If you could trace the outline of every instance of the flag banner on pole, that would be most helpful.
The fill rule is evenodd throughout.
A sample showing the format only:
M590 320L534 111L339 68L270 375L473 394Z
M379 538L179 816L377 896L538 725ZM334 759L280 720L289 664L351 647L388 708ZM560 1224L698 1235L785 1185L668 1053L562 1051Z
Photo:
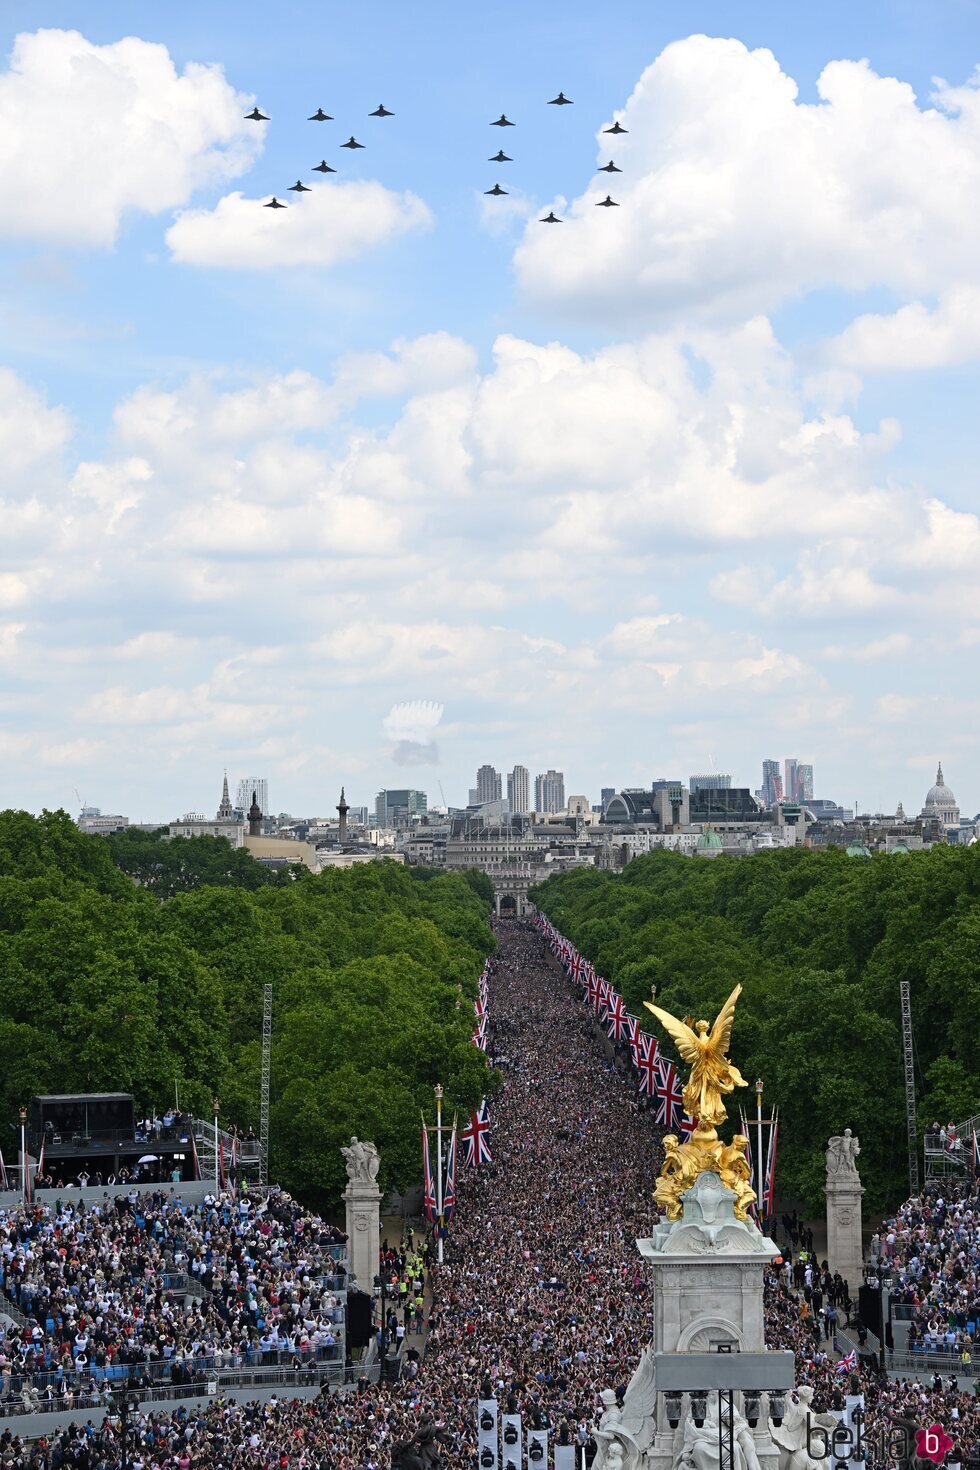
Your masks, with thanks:
M423 1114L422 1129L423 1187L423 1210L427 1221L433 1224L436 1220L436 1198L435 1185L431 1166L428 1130L425 1123Z
M747 1159L749 1167L749 1183L758 1198L749 1207L750 1214L757 1219L759 1214L758 1205L759 1190L756 1183L755 1170L755 1150L752 1145L752 1135L744 1109L740 1109L741 1134L749 1140Z
M191 1144L193 1168L193 1176L195 1180L202 1180L202 1174L195 1139L192 1130L191 1135Z
M3 1157L2 1150L0 1150L0 1186L5 1192L9 1187L8 1178L5 1163Z
M621 996L611 989L607 1005L606 1027L611 1038L617 1042L621 1041L626 1031L627 1011Z
M776 1164L778 1132L778 1107L774 1113L771 1121L769 1143L766 1164L766 1176L763 1193L763 1208L765 1219L773 1217L775 1204L775 1186Z
M227 1182L227 1174L225 1157L224 1153L223 1140L219 1138L219 1152L218 1156L219 1170L219 1185L220 1189L224 1190Z
M852 1350L851 1352L840 1359L835 1366L835 1373L842 1375L855 1370L857 1366L857 1356L856 1351Z
M973 1171L975 1175L980 1171L980 1145L978 1145L978 1137L976 1129L974 1127L972 1141L973 1165Z
M229 1179L231 1191L234 1196L237 1192L238 1160L238 1144L237 1135L233 1133L230 1154L230 1172Z
M659 1069L658 1046L655 1038L640 1031L637 1056L637 1066L639 1077L639 1091L652 1099L656 1096L659 1084Z
M678 1128L684 1115L682 1089L674 1065L661 1059L659 1069L659 1083L657 1091L657 1107L655 1116L657 1123L670 1130Z
M35 1188L38 1181L43 1176L45 1145L45 1141L42 1140L35 1172Z
M451 1222L456 1202L456 1169L457 1147L457 1127L454 1119L446 1160L445 1186L443 1194L443 1210L441 1224L444 1231Z
M472 1114L468 1123L461 1133L464 1150L464 1162L469 1168L493 1162L489 1140L490 1121L487 1101L484 1096L478 1111Z
M685 1113L680 1123L679 1128L680 1139L682 1143L688 1143L697 1127L697 1119L691 1117Z

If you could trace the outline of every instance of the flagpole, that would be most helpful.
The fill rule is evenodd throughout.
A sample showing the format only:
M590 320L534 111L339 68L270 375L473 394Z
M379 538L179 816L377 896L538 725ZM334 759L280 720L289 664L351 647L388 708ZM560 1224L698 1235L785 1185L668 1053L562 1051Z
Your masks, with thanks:
M443 1264L443 1170L442 1147L442 1105L443 1089L441 1084L436 1084L434 1089L436 1101L437 1165L437 1259L439 1263Z
M764 1199L766 1182L766 1177L763 1166L763 1135L762 1112L763 1080L757 1077L755 1085L757 1100L757 1153L758 1167L757 1178L758 1182L757 1191L758 1221L762 1229L765 1216L765 1203Z
M21 1157L22 1179L22 1192L26 1205L28 1198L28 1185L26 1143L26 1127L27 1111L26 1107L20 1106L19 1113L21 1132Z
M219 1160L219 1142L218 1131L219 1101L216 1096L213 1100L214 1122L214 1147L215 1169L215 1184L216 1192L220 1193Z

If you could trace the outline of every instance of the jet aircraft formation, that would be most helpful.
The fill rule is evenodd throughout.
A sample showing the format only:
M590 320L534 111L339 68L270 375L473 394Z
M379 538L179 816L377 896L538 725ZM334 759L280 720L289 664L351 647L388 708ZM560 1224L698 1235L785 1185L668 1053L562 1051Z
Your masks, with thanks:
M307 120L318 123L335 121L320 105ZM244 118L257 123L266 123L271 119L256 106ZM500 148L487 161L498 164L514 162L513 157ZM573 105L573 101L560 90L557 96L549 100L548 105L563 107ZM352 133L348 140L338 146L351 151L366 148ZM516 127L515 123L502 112L500 117L491 122L490 126L505 128ZM612 126L604 129L604 134L617 136L628 132L617 118ZM311 170L325 175L339 171L322 159ZM386 118L394 116L394 112L380 105L367 115L374 118ZM505 196L510 192L497 183L483 193L493 197ZM608 174L621 173L621 170L611 158L606 164L599 167L598 171ZM608 192L604 199L597 201L596 207L608 208L620 206ZM293 185L287 187L298 195L312 190L298 178ZM552 224L564 222L552 209L538 222ZM274 195L263 207L275 210L288 208Z

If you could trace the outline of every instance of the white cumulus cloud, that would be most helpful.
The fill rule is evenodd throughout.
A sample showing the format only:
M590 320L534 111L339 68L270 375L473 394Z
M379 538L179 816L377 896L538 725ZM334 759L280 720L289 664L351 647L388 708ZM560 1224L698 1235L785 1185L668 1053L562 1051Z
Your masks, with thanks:
M906 299L962 281L980 281L980 76L961 87L936 82L931 106L920 105L910 85L875 73L864 61L832 61L817 79L818 103L800 103L797 85L767 49L749 50L741 41L696 35L669 45L643 74L620 115L628 133L614 138L598 133L600 163L612 157L623 170L611 187L620 209L598 209L610 177L599 173L568 208L560 231L530 222L514 257L520 284L534 300L632 320L639 311L654 317L745 316L816 288L889 286Z
M0 236L91 246L111 246L128 211L158 214L184 204L201 185L225 182L245 172L261 147L261 133L243 118L248 100L233 89L219 66L189 63L179 73L165 46L130 37L105 45L94 44L77 31L49 29L17 35L6 69L0 76L0 186L5 204L0 216Z
M314 184L309 193L290 197L286 210L271 209L237 191L223 197L214 208L182 211L165 236L174 260L197 266L258 270L290 266L326 268L361 255L393 237L430 226L432 219L428 206L413 193L391 191L376 181L327 182Z

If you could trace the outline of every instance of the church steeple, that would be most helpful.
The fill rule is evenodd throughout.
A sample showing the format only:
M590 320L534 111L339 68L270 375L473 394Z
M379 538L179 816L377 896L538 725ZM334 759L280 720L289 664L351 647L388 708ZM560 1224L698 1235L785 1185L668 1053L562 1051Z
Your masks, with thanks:
M347 815L350 808L346 802L344 786L342 786L340 800L337 806L337 810L339 814L339 824L338 839L342 846L347 840Z
M253 789L252 796L252 801L248 813L249 836L256 837L261 836L261 825L263 813L257 802L257 793Z
M222 796L217 813L217 821L230 821L233 816L233 809L230 799L227 775L227 769L224 773Z

